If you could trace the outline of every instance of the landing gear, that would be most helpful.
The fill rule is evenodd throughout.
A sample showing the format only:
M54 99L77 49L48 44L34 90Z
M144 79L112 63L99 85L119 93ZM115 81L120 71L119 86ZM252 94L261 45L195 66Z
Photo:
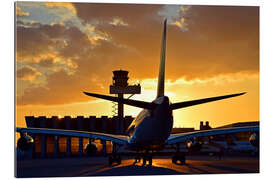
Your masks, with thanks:
M109 156L108 161L109 165L113 165L111 164L116 163L119 165L121 164L121 156L119 154L115 153L119 150L120 146L114 143L113 142L113 146L112 155Z
M139 162L140 164L141 160L141 157L138 155L136 155L135 158L135 160L133 164L135 164Z
M109 160L109 165L112 165L114 162L118 164L118 165L121 164L121 156L119 155L113 155L109 156L108 162Z
M172 163L175 164L180 165L184 165L186 164L186 160L185 155L184 153L180 153L180 144L176 144L176 153L172 158Z
M172 163L179 165L185 165L186 164L186 160L185 155L181 155L177 154L173 156L172 159Z
M143 165L146 165L147 160L149 162L148 165L151 166L152 166L152 156L149 154L147 154L143 156Z

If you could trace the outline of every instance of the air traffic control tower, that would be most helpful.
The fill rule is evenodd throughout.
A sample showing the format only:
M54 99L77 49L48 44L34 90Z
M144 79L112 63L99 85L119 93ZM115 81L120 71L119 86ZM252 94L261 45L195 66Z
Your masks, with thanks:
M141 88L140 84L136 85L129 85L128 82L129 77L128 76L128 71L122 70L117 70L113 71L112 85L110 85L110 94L113 94L118 95L119 98L123 98L124 96L124 94L132 94L127 98L129 98L135 94L140 94L141 92ZM124 116L124 111L123 104L121 103L114 103L113 108L113 112L115 116L116 114L119 118L123 118Z

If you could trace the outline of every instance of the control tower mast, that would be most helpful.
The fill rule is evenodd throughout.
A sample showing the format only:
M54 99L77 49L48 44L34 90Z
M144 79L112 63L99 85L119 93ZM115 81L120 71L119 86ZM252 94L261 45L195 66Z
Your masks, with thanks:
M119 98L123 98L124 96L124 94L131 94L131 96L130 97L135 94L140 94L141 92L141 88L140 84L136 85L129 85L128 82L128 78L129 80L128 73L130 72L123 70L116 70L114 71L113 72L113 76L112 81L113 79L112 85L110 85L110 94L117 94ZM118 103L118 108L117 106L118 113L118 117L123 118L124 116L124 110L123 103Z

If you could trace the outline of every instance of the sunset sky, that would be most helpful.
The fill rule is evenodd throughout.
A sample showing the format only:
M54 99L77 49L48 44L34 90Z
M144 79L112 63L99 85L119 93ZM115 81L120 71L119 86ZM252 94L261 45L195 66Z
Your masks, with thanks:
M241 92L248 92L245 95L221 101L203 104L174 111L174 127L192 127L199 128L199 121L209 121L211 126L215 127L235 122L259 120L259 7L223 6L140 5L123 4L59 3L31 2L16 2L16 112L16 126L25 126L24 116L29 115L39 116L66 115L76 116L81 115L87 116L94 115L99 116L103 115L112 116L112 102L97 99L84 95L82 91L109 94L109 86L112 81L112 71L120 69L129 71L129 84L140 83L142 87L142 94L133 96L132 99L151 101L155 98L156 94L158 69L160 57L162 25L164 19L168 18L167 33L167 44L165 93L172 102L177 102ZM129 106L125 106L124 114L135 117L141 109Z

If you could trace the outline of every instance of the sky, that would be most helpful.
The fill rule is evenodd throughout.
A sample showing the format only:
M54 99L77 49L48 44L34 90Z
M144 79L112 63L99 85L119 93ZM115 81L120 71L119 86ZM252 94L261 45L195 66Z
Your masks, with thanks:
M129 70L129 84L141 83L142 93L138 95L134 95L132 99L151 101L155 98L156 94L158 69L160 56L162 27L163 19L168 18L167 33L167 41L165 94L169 97L172 102L177 102L241 92L248 92L245 95L221 101L203 104L174 111L174 127L194 127L198 129L200 121L209 121L212 128L236 122L253 121L259 121L259 8L243 6L151 5L129 4L116 4L29 2L16 2L16 126L25 126L24 116L29 115L50 117L54 115L63 116L70 115L75 117L81 115L112 116L112 102L97 99L84 95L82 91L109 94L109 86L112 82L112 70ZM135 117L142 109L126 106L123 114Z

